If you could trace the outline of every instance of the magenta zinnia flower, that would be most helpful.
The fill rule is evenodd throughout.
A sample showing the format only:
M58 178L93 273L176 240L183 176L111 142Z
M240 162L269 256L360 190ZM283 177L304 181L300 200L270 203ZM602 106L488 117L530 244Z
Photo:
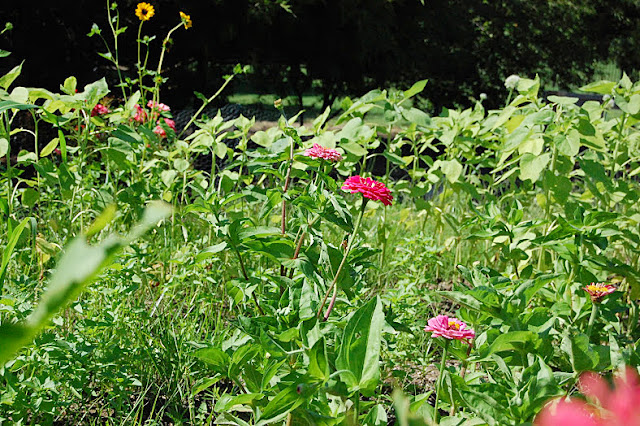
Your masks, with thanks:
M159 120L157 125L153 131L155 133L161 137L166 137L166 133L164 129L160 124L161 123ZM168 127L169 127L174 131L176 130L175 121L168 118L164 118L164 121Z
M605 296L614 292L616 288L611 285L607 285L603 283L592 283L584 287L584 290L590 295L592 302L597 302Z
M455 318L450 318L446 315L439 315L436 317L428 320L428 324L424 330L428 332L433 332L432 337L442 337L453 340L466 340L475 338L475 333L473 329L468 329L465 323Z
M110 112L108 108L100 103L97 103L93 109L92 108L91 115L92 117L97 115L101 115L106 114Z
M313 158L326 160L330 161L335 162L342 160L342 156L337 150L329 148L324 147L316 143L314 143L312 148L306 150L303 155Z
M161 103L157 103L152 100L148 100L147 107L151 109L156 109L159 111L166 112L170 111L170 107L165 104Z
M393 200L391 193L384 183L378 182L370 178L364 178L358 175L348 178L340 189L353 193L360 192L365 198L377 201L381 201L384 205L391 205Z

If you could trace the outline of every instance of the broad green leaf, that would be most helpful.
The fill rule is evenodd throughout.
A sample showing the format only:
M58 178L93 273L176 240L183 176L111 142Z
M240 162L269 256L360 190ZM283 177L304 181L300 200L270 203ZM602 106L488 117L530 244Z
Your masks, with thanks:
M521 156L520 163L520 179L525 180L530 179L534 184L538 180L540 175L545 168L549 162L551 157L549 153L545 153L541 155L537 156L527 153Z
M288 413L292 411L303 403L304 403L310 392L310 386L303 383L298 384L293 384L287 387L276 395L275 398L270 401L264 409L256 425L257 426L263 426L276 423L284 419Z
M387 415L384 406L380 404L376 404L369 412L365 418L363 424L370 426L386 426L389 424Z
M612 90L617 84L614 82L602 80L600 81L591 83L587 85L580 87L579 91L580 90L585 92L596 93L604 95L611 94Z
M575 372L580 372L592 370L598 365L599 359L599 355L592 347L589 342L589 338L584 334L579 334L576 336L565 336L562 341L560 346L561 350L567 354Z
M518 352L521 354L526 354L530 352L535 352L536 347L541 344L541 340L537 333L529 331L512 331L499 335L492 343L489 347L482 352L482 358L485 358L495 353L507 351L513 351Z
M71 77L66 78L61 88L65 93L69 95L73 95L76 93L77 85L77 79L73 76L69 76Z
M259 393L247 393L233 396L229 394L224 394L220 397L216 403L214 408L216 412L223 412L230 411L234 405L240 405L253 403L252 402L257 399L261 399L263 395Z
M403 92L404 98L403 100L406 99L410 98L422 92L426 86L428 79L424 79L413 84L412 87L407 90Z
M16 78L20 75L23 62L21 64L16 66L6 74L4 76L0 77L0 85L3 89L7 90Z
M440 168L450 183L454 183L457 182L462 173L463 169L462 165L458 161L454 159L455 160L448 160L440 161Z
M53 138L41 151L40 153L40 157L44 157L49 155L58 147L59 143L59 138Z
M221 243L208 247L196 255L194 261L197 263L201 262L206 259L213 257L218 253L224 250L227 246L227 242L221 242Z
M22 204L26 207L29 208L33 207L39 200L40 196L40 193L32 188L26 188L21 197Z
M200 349L193 353L193 356L204 362L208 364L218 373L226 377L231 359L227 353L216 347L206 348Z
M308 374L313 377L323 381L329 380L329 375L330 373L326 345L324 338L320 338L311 349L308 354L309 358Z
M58 311L77 297L86 285L92 281L103 268L111 263L111 259L126 246L164 218L169 215L171 208L164 203L154 202L147 207L141 221L131 229L128 235L124 237L112 236L95 246L88 245L85 235L81 235L74 239L66 248L37 306L27 319L21 323L15 324L3 323L0 327L0 340L3 344L0 348L0 365L4 364L19 348L31 341Z
M368 151L366 149L356 142L350 141L345 141L340 143L340 147L346 151L346 152L350 153L359 157L366 155Z
M341 373L341 377L351 392L358 390L365 396L372 396L380 378L380 370L379 366L382 332L385 322L381 300L376 296L352 315L348 322L343 334L336 363L337 371L345 370L349 373Z

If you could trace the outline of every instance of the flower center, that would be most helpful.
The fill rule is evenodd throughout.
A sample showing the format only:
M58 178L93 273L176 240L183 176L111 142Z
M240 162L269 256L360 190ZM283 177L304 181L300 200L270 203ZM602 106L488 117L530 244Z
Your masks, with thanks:
M460 324L454 321L450 320L448 322L449 329L461 330L460 329Z
M591 284L587 286L587 291L594 293L601 293L606 291L606 289L604 286L596 284Z

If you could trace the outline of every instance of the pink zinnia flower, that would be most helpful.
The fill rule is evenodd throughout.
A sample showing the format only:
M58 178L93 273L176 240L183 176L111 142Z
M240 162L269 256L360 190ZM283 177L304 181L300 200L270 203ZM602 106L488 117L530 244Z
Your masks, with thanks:
M348 178L340 189L353 193L360 192L366 198L377 201L381 201L385 205L391 205L393 198L390 191L384 183L375 181L370 178L364 178L358 175Z
M144 110L140 105L136 104L135 106L136 112L133 118L133 120L139 123L143 123L145 122L147 118L147 114Z
M97 115L101 115L106 114L110 112L108 108L100 103L97 103L93 109L92 108L91 115L92 117Z
M330 161L335 162L342 160L342 156L336 149L326 148L316 143L314 143L312 148L306 150L303 155L313 158L326 160Z
M161 123L159 120L157 125L153 131L155 133L161 137L166 137L166 133L164 129L160 124ZM174 131L176 130L175 121L168 118L163 118L165 123L169 127Z
M433 332L432 337L443 337L448 339L463 340L473 339L475 337L475 333L472 329L468 329L465 323L455 318L450 318L446 315L439 315L434 318L428 320L428 324L424 330L428 332Z
M166 112L170 111L170 107L165 104L161 103L156 103L152 100L148 100L147 107L151 109L156 109L159 111Z
M590 295L592 302L598 302L601 298L614 292L616 288L611 285L607 285L603 283L592 283L584 287L584 290Z
M593 410L583 401L575 399L569 401L565 398L561 398L547 403L536 419L535 426L599 426L603 424L600 421L594 414Z

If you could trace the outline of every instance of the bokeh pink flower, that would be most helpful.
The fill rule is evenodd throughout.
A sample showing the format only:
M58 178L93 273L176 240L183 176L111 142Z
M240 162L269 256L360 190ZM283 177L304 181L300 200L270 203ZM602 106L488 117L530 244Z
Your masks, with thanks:
M323 159L328 161L335 162L342 160L342 156L337 150L329 148L324 147L316 143L314 143L312 148L306 150L303 155L313 158L319 159Z
M136 111L134 117L133 115L133 120L139 123L144 123L147 119L147 115L146 111L139 105L137 104L135 105L135 109Z
M94 106L94 107L91 112L91 116L93 117L94 116L106 114L110 112L108 108L100 103L99 103Z
M467 324L455 318L450 318L446 315L439 315L434 318L428 320L428 324L424 330L432 333L432 337L443 337L452 340L469 340L475 338L475 333L473 329L467 328Z
M585 425L590 426L617 426L640 425L640 381L636 370L629 367L625 372L616 376L613 382L613 390L609 385L598 373L589 372L585 373L580 377L579 388L591 404L575 398L570 400L563 398L548 403L536 418L535 425L540 426L550 426L554 425L569 426Z
M170 107L165 104L161 103L157 103L152 100L148 100L147 107L151 109L155 109L162 112L168 112L170 111Z
M153 131L156 134L161 137L166 137L166 132L165 130L161 125L159 120L157 125ZM175 121L168 118L163 118L164 121L168 127L175 131L176 129Z
M370 178L364 178L358 175L348 178L340 189L353 193L361 193L366 198L376 201L380 201L387 206L392 204L393 198L390 191L384 183L378 182Z

